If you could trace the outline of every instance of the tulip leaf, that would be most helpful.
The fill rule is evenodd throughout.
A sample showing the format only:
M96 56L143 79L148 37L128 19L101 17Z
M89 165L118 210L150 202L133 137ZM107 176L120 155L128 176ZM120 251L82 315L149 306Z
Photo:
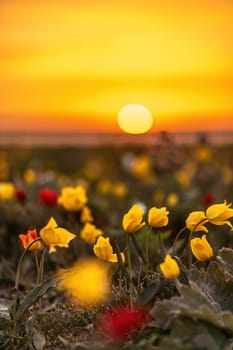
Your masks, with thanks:
M220 309L217 305L213 304L212 299L209 299L207 295L203 293L195 282L191 282L190 286L186 285L180 285L180 290L181 296L177 297L173 297L170 299L156 302L151 312L155 317L158 324L163 325L164 328L169 329L171 325L173 318L182 317L186 317L195 321L202 320L212 324L218 327L223 327L223 322L220 316Z
M10 343L11 339L11 337L9 336L1 336L0 339L0 349L7 349L7 345Z
M198 324L194 321L186 318L182 317L173 321L171 330L169 334L165 333L160 342L160 348L164 350L176 349L180 350L184 349L195 350L204 350L210 349L214 350L223 349L226 342L226 338L223 332L218 328L212 325L208 324L204 322L198 322Z
M33 288L26 296L20 304L17 310L15 319L16 323L19 323L26 313L28 309L48 291L48 289L55 287L56 285L55 281L53 279L49 279Z
M33 344L36 350L43 350L44 346L45 348L46 343L46 339L44 335L45 334L43 334L37 330L36 330L33 336Z
M217 262L211 262L208 267L207 271L201 272L196 269L192 269L190 272L190 278L197 283L199 287L208 297L214 304L218 303L220 306L222 311L227 310L233 311L233 280L228 278L224 272L225 266L220 264Z
M223 265L225 269L232 277L233 279L233 251L232 249L223 247L223 248L218 251L218 253L217 258L219 262Z
M130 238L131 237L136 250L138 254L145 264L147 264L147 261L142 248L140 244L134 234L130 234Z
M222 313L222 317L224 324L224 328L232 332L233 334L233 313L229 311L225 311Z
M157 295L165 288L163 287L169 286L172 282L164 278L157 278L148 286L144 288L142 292L138 295L137 299L137 303L138 303L141 305L146 305L152 301L155 297Z

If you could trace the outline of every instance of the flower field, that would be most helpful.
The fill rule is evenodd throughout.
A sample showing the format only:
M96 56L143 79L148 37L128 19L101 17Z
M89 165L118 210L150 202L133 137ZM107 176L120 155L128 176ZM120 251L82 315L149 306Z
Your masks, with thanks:
M156 147L135 145L87 147L29 147L1 146L0 154L0 349L110 349L201 349L233 349L233 209L233 144L213 146L204 138L191 145L176 145L165 137Z

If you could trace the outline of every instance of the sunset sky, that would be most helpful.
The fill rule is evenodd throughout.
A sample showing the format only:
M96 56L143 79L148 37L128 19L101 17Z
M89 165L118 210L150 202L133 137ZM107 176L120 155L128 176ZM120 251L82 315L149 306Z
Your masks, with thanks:
M155 119L152 131L221 130L233 130L233 0L101 0L0 0L0 131L42 131L120 131L117 122L117 113L124 105L137 103L145 105L152 113Z

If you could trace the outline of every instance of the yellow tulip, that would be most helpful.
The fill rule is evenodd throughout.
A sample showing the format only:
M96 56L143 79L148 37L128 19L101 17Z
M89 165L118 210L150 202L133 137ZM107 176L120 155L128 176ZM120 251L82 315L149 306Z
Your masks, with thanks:
M95 243L97 237L103 234L103 231L99 229L97 229L95 225L87 222L82 229L80 233L80 237L85 241L90 244Z
M204 261L207 260L213 256L213 252L212 248L208 242L206 238L206 235L204 235L200 238L195 238L191 240L191 249L193 254L196 258L196 259L200 261Z
M61 192L61 196L59 196L58 200L58 204L62 205L66 210L71 211L77 211L83 208L83 207L87 202L86 190L83 186L79 185L80 186L72 187L70 186L62 188Z
M208 232L208 229L203 225L208 222L208 219L206 217L204 212L202 211L195 211L190 213L186 220L186 227L191 231L196 232L201 231Z
M148 217L148 222L150 226L155 227L162 227L167 226L168 222L168 216L169 212L165 207L159 208L153 207L149 210Z
M109 241L109 237L105 238L101 236L100 235L96 243L93 248L93 250L96 256L101 259L104 260L111 262L118 262L117 254L115 254L113 253L113 249ZM121 258L123 263L125 262L125 257L124 253L119 253L121 254Z
M170 279L176 278L180 273L180 269L178 264L176 260L171 257L170 255L166 255L164 262L160 264L160 268L165 278Z
M226 224L227 225L233 229L233 227L231 223L228 219L232 218L233 216L233 209L228 207L232 206L229 203L228 206L225 200L224 203L211 205L206 211L206 216L209 222L216 225L222 225Z
M35 171L35 170L29 168L25 170L23 176L26 183L30 184L34 184L37 180L37 175Z
M40 230L40 235L42 238L45 244L50 247L49 253L56 251L56 247L68 247L70 241L76 237L76 235L70 232L63 228L58 227L57 223L53 217L51 217L48 223L45 227Z
M86 206L84 206L81 210L80 221L83 223L89 222L93 222L94 218L93 217L90 209Z
M144 223L146 222L142 222L142 218L144 213L144 211L136 204L131 207L131 208L123 217L122 224L124 231L128 232L129 233L133 233L137 231L146 224Z
M15 188L13 184L14 183L6 182L0 182L0 200L7 200L13 198L15 194Z
M104 264L98 260L94 259L86 259L80 261L70 269L67 271L63 271L59 276L60 286L64 288L68 293L72 297L73 301L82 306L91 308L96 306L106 301L109 295L110 291L110 283L108 271L108 267Z

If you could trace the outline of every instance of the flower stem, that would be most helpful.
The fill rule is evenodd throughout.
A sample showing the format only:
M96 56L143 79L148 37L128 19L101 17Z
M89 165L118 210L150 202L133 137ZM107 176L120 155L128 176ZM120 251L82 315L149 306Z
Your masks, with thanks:
M15 290L14 301L12 309L13 327L13 335L15 338L17 328L16 321L15 321L17 309L19 302L19 283L20 275L23 259L26 253L34 243L42 239L43 238L39 237L38 238L32 241L24 250L21 255L17 266L15 281L15 285L14 290Z
M37 275L36 282L38 286L39 283L39 264L38 253L36 249L34 253L36 265Z
M146 275L148 274L149 266L149 247L150 237L152 229L151 225L150 228L151 229L149 229L146 237L145 246L145 250L146 266L146 272L145 270Z
M195 231L196 228L202 223L206 221L206 217L205 219L200 220L200 222L199 222L195 225L194 226L190 232L188 239L188 264L189 270L192 266L192 257L191 242L192 236Z
M44 249L41 256L39 266L39 283L42 283L43 282L44 272L44 267L45 255L47 252L47 248L44 248Z
M160 231L159 233L158 231L159 242L161 254L162 254L163 258L165 258L166 254L166 252L163 241L161 235Z
M176 244L181 235L187 228L186 226L182 228L178 233L175 238L174 243L173 241L172 256L176 255L175 254L175 249L176 251L175 247L176 249Z
M129 285L130 301L130 306L132 309L133 305L133 288L132 273L131 258L130 241L130 234L127 233L127 258L129 273Z

